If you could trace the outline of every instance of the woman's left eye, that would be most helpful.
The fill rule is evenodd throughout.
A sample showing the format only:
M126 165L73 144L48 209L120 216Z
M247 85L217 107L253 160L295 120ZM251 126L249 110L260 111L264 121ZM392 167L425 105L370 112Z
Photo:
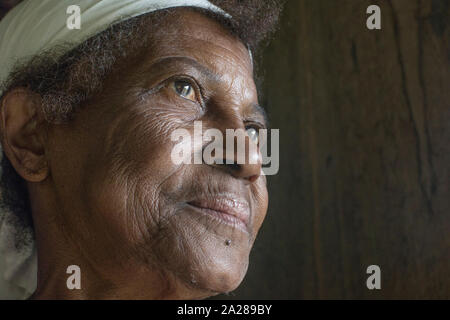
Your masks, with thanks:
M252 127L246 128L247 134L252 141L256 144L258 145L259 143L259 133L257 129Z
M195 89L193 88L192 84L186 81L179 80L177 81L172 82L172 87L175 92L180 96L186 99L193 101L197 101Z

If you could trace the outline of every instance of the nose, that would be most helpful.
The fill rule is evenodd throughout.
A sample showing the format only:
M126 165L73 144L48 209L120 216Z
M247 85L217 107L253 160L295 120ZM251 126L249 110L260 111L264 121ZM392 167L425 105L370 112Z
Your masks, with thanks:
M224 139L222 155L218 157L213 156L214 160L214 163L210 165L222 170L224 170L235 178L244 180L247 183L253 183L260 177L262 169L262 156L260 152L258 143L251 139L244 129L229 130L229 128L224 135Z

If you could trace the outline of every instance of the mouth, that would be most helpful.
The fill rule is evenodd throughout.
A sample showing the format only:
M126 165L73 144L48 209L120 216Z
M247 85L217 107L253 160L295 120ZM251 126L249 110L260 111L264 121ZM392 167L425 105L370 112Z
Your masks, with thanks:
M250 210L248 202L241 199L236 199L236 197L222 196L212 196L193 200L187 203L190 206L198 211L234 228L240 229L248 233L249 232Z

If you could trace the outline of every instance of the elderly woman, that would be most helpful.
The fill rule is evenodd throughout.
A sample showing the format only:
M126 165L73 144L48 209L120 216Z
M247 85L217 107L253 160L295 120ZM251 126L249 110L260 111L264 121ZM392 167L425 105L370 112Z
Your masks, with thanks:
M201 121L204 128L253 130L266 127L265 116L258 104L252 53L274 28L280 9L277 1L135 0L84 0L72 1L50 0L24 0L5 15L0 23L1 101L0 125L3 154L2 164L0 230L0 294L2 298L65 299L197 299L232 291L240 284L247 270L250 250L266 214L268 199L265 177L261 173L261 162L237 164L232 161L210 164L175 164L170 159L174 143L170 133L179 128L193 130L195 121ZM79 287L68 286L72 270L79 273ZM259 158L261 154L257 148L248 157Z

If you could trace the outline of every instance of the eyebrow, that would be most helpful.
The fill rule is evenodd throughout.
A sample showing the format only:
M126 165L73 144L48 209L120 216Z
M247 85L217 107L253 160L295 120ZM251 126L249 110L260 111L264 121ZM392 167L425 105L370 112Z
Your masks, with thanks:
M220 81L221 76L210 69L196 60L192 58L184 56L167 56L156 60L156 61L149 66L147 70L158 67L168 64L178 63L182 63L191 66L200 72L204 76L208 79L216 82ZM250 104L251 113L255 114L259 114L263 118L265 127L268 128L269 124L269 120L268 115L265 109L260 105L256 103Z
M150 65L148 69L150 69L168 64L178 63L182 63L193 67L199 71L203 75L210 80L217 81L220 79L220 75L216 73L196 60L192 58L183 56L166 56L168 57L163 57L157 60Z

